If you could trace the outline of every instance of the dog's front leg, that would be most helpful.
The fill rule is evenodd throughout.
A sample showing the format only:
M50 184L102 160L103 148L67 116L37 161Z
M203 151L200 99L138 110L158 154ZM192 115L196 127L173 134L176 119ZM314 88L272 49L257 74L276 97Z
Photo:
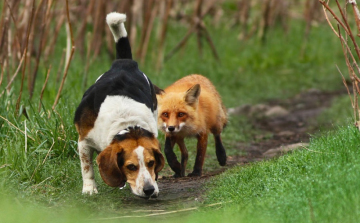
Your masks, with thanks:
M85 140L83 140L78 142L78 148L81 165L81 169L83 181L83 186L82 193L84 194L88 194L92 195L94 193L98 193L94 177L93 162L92 164L93 154L93 149L87 145L86 144Z
M208 137L207 133L200 133L197 137L198 140L197 145L197 152L196 159L194 167L193 172L188 175L189 176L191 177L196 176L201 176L202 174L202 170L206 153Z
M167 161L172 170L175 172L174 177L180 177L181 175L181 166L177 159L176 155L173 150L176 140L174 137L168 137L167 135L165 142L165 148L164 150Z

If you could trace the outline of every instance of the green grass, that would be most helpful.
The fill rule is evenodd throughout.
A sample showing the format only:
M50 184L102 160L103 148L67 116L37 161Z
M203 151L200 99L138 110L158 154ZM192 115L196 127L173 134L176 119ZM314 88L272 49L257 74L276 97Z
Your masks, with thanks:
M359 180L360 176L360 152L359 148L360 138L360 132L354 127L343 127L313 140L308 149L303 149L270 161L266 161L232 169L213 180L206 202L232 202L223 212L228 209L231 214L242 217L247 221L282 222L356 222L360 215L360 195L359 190L360 184Z
M98 76L108 69L112 61L104 52L90 65L88 85L84 88L82 84L85 63L77 53L71 64L68 77L59 103L53 113L51 109L59 84L55 79L59 59L52 61L54 66L42 102L45 107L38 113L38 96L48 68L41 65L34 95L32 102L24 94L20 111L26 110L28 118L15 115L15 105L20 84L18 79L10 93L0 97L0 115L6 119L0 118L0 196L11 197L0 203L0 217L9 216L9 221L22 219L31 220L44 215L44 221L51 220L62 222L71 222L72 216L76 216L75 221L79 218L95 218L110 215L123 215L129 213L123 204L134 198L128 188L122 191L112 189L103 183L97 171L95 176L101 194L91 197L80 195L82 186L80 168L77 152L77 134L72 121L76 107L80 101L83 93ZM238 30L225 27L208 28L215 43L222 62L218 64L213 58L208 48L204 48L204 56L200 58L196 45L195 35L191 38L186 47L167 62L159 73L153 67L157 52L155 45L151 45L147 60L140 68L150 77L153 83L163 88L185 75L196 73L203 74L213 81L221 95L227 108L247 104L254 104L276 98L290 98L301 91L311 88L323 90L334 90L342 87L341 78L334 64L344 64L341 48L335 36L323 34L331 32L325 24L312 29L308 44L303 48L304 23L297 21L293 21L287 34L276 28L270 31L265 45L255 38L245 42L237 40ZM229 156L242 154L235 148L236 142L250 142L259 132L253 129L249 121L244 117L230 117L229 124L223 135L223 140ZM175 24L169 28L166 46L166 52L170 51L185 34L187 28ZM204 169L208 171L219 168L215 156L213 140L210 139ZM339 123L348 114L335 112L328 114L329 119L325 119L324 123ZM194 140L188 140L189 156L188 169L191 170L195 157ZM246 170L256 172L256 168L264 168L268 165L275 165L276 161L243 168L238 168L228 173ZM244 207L239 193L236 201L239 206L232 206L230 211L237 212L239 207ZM257 201L257 197L250 193L245 199L244 204L252 200ZM218 198L212 192L208 202L231 198ZM168 175L172 174L168 166L159 175ZM227 208L214 212L220 216ZM281 173L271 178L280 181ZM350 105L343 101L342 105L350 109ZM161 135L158 139L163 143L165 138ZM208 214L198 213L194 218ZM56 52L61 55L60 45ZM7 213L19 213L23 210L21 215ZM5 88L2 84L0 92ZM26 141L22 130L27 136ZM269 181L270 186L275 182ZM256 187L249 191L256 191ZM337 107L340 111L342 106ZM243 215L248 219L248 215Z
M234 168L215 178L208 187L207 199L206 203L224 202L222 206L204 208L188 213L177 213L167 216L157 216L149 218L130 218L125 220L132 222L147 222L155 220L162 222L204 222L217 222L221 221L234 222L241 220L245 222L356 222L360 215L360 194L358 189L360 185L359 179L360 175L360 152L358 148L360 141L360 132L353 127L343 127L317 138L313 139L308 149L302 149L276 159ZM45 208L41 205L28 205L28 199L24 203L21 198L1 200L1 205L0 219L10 219L4 222L14 222L25 219L29 222L35 222L41 219L51 222L81 222L89 218L94 219L109 217L104 209L100 208L101 212L96 214L90 214L87 210L88 204L80 209L81 202L94 202L98 205L106 201L101 196L87 198L82 201L77 200L71 208L62 206L69 200L62 201L58 207ZM106 222L118 222L123 215L119 214L118 219L106 220ZM110 200L107 204L107 211L115 206ZM114 211L119 211L118 206Z

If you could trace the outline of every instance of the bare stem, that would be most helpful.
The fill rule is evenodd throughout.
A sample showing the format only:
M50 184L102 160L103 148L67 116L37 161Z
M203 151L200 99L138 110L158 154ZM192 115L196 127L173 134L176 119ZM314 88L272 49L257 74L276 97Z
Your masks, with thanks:
M68 24L69 32L67 32L68 36L68 38L70 34L71 40L71 51L69 59L67 60L65 69L61 84L60 85L55 101L52 107L53 111L54 110L59 100L67 75L68 71L75 49L73 37L72 27L71 26L69 13L68 0L66 0L66 8ZM69 44L69 40L68 43L66 44Z

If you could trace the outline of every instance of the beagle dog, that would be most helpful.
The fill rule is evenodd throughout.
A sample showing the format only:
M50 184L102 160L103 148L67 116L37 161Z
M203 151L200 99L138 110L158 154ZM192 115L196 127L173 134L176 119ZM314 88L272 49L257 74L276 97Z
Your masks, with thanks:
M83 182L82 193L89 194L98 193L95 181L92 161L94 152L98 152L97 161L100 174L105 183L112 187L123 187L127 181L134 194L144 198L157 197L159 192L157 184L157 175L164 165L164 160L157 137L157 101L154 86L145 74L138 69L137 62L133 61L130 45L124 25L127 15L114 12L107 15L106 20L114 37L116 44L116 59L109 70L99 77L96 81L85 93L75 113L74 123L79 134L78 146Z

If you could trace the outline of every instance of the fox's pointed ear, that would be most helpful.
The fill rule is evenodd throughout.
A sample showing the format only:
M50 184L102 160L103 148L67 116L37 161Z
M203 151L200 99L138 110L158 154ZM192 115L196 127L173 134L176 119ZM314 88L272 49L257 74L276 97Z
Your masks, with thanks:
M185 102L191 106L193 106L197 104L199 96L200 96L201 88L199 84L196 84L186 91L184 98Z

